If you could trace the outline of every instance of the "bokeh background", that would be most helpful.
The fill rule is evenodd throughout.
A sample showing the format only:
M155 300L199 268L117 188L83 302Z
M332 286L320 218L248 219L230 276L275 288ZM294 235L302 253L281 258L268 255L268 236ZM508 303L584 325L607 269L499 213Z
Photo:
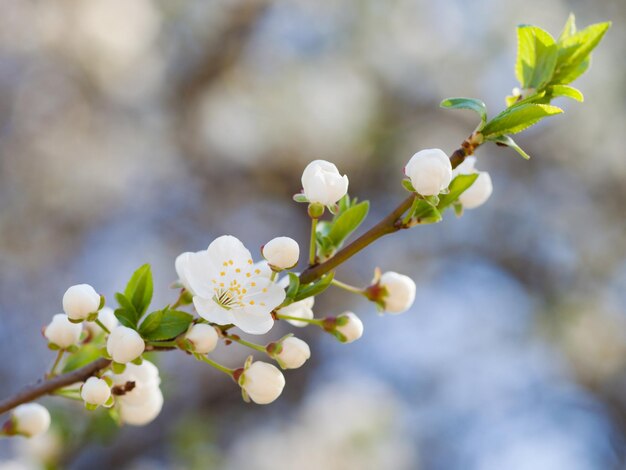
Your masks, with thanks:
M452 152L476 125L473 113L438 109L442 97L478 96L495 114L514 85L515 25L532 22L558 35L570 10L576 13L579 26L611 19L614 25L595 54L591 71L578 82L586 103L559 102L567 112L524 133L517 141L535 158L525 163L514 151L486 145L478 151L479 167L490 171L496 188L488 204L457 219L449 213L443 223L402 232L371 247L339 270L340 279L365 286L377 266L410 274L419 286L413 310L401 316L378 317L373 306L331 290L318 299L315 311L321 316L353 309L365 321L365 337L351 345L341 345L320 331L298 330L311 344L313 357L305 368L287 373L287 387L282 398L266 408L242 403L236 386L220 373L177 353L159 356L166 402L162 415L148 427L116 430L103 417L89 419L83 409L50 400L57 424L44 439L0 441L1 469L41 468L43 460L71 469L268 469L581 470L625 468L626 462L626 163L623 140L626 127L625 2L617 0L574 1L512 0L453 1L403 0L290 1L120 0L0 1L0 10L0 397L39 377L53 359L38 331L61 308L61 296L68 285L87 281L110 299L140 263L152 263L159 305L173 300L174 258L179 252L204 249L213 238L228 232L255 248L277 235L293 236L306 246L308 223L304 207L291 201L306 162L318 158L330 159L349 175L351 195L372 201L369 226L401 200L402 166L415 151L433 146ZM234 367L249 351L233 345L219 348L214 357ZM268 336L275 339L288 330L282 324Z

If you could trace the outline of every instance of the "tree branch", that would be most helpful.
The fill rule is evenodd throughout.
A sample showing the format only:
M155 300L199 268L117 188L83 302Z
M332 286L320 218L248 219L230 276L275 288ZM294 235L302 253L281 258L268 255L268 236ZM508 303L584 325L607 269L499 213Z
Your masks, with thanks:
M90 363L83 367L48 380L40 381L25 388L21 391L11 396L0 402L0 414L4 413L14 408L19 405L35 400L40 397L51 393L58 389L75 383L84 381L99 371L107 367L111 362L109 359L101 358Z

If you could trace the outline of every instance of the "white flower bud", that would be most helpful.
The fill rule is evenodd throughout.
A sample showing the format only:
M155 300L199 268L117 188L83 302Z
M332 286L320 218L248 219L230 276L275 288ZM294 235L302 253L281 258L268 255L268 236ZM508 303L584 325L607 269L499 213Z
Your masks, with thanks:
M89 377L83 385L81 389L81 398L88 404L100 406L105 404L109 399L111 395L111 389L105 380L95 377Z
M120 374L114 374L110 376L114 385L123 386L130 382L134 384L133 389L115 398L118 404L137 406L148 400L153 393L154 389L158 389L160 384L160 378L158 369L154 364L147 360L143 360L143 362L139 365L131 363L127 364L125 370Z
M310 358L311 354L310 349L307 343L300 339L292 336L289 336L280 343L282 347L279 353L275 354L274 357L283 369L295 369L300 367Z
M315 160L308 164L303 173L301 179L305 196L310 203L319 203L325 206L331 206L341 199L347 193L349 181L346 175L341 176L336 166L328 161L320 160Z
M299 246L297 242L291 238L287 237L276 237L268 242L262 249L263 256L272 267L282 270L292 268L297 264L299 256Z
M164 399L160 387L146 387L142 402L137 404L122 403L119 408L121 420L127 424L137 426L142 426L147 424L154 420L159 414L162 408Z
M459 196L459 200L465 209L472 209L478 207L486 202L493 192L493 188L491 178L488 172L478 172L479 175L472 185Z
M48 340L50 342L56 345L61 349L65 349L79 342L82 330L82 325L70 322L66 314L61 313L53 316L51 323L44 328L44 335Z
M118 321L116 317L112 308L105 306L98 313L97 319L101 322L110 332L118 325ZM94 322L85 322L84 325L87 330L93 335L99 334L103 332L102 328Z
M405 174L409 177L414 188L419 194L426 196L432 196L438 194L450 184L452 177L452 169L450 161L447 155L441 149L426 149L418 152L410 159L405 168Z
M100 295L95 291L93 287L87 284L80 284L69 287L63 297L63 308L68 317L73 320L85 320L90 313L97 312L100 304Z
M145 344L139 333L132 329L124 326L117 326L110 334L107 341L107 351L115 362L125 364L132 361L140 356L145 351Z
M41 405L36 403L28 403L20 405L13 410L13 418L15 425L15 432L26 436L31 437L41 434L47 431L50 425L51 419L50 415L47 409Z
M358 339L362 336L364 328L362 321L352 312L346 312L337 317L338 323L335 329L345 337L345 343L350 343ZM339 324L345 322L345 324Z
M243 373L239 380L240 385L251 400L258 404L269 404L278 398L282 392L285 384L285 378L278 368L268 363L258 361L251 364Z
M191 342L196 353L203 354L209 353L216 348L219 338L216 329L211 325L199 323L201 324L193 324L184 337Z
M402 313L409 309L412 305L415 299L416 287L415 282L409 277L392 271L383 274L379 280L380 286L385 288L387 295L383 296L384 311L395 314Z

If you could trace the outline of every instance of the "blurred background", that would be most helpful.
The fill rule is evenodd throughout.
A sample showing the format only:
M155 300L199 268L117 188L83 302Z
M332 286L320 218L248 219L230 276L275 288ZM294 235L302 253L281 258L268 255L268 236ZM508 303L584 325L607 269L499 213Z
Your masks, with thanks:
M515 25L533 22L557 35L572 10L580 26L612 19L613 26L594 56L592 69L575 85L585 93L585 104L562 100L566 114L545 121L515 140L534 157L527 163L511 150L486 145L478 150L478 168L490 171L496 188L488 204L457 219L450 212L443 223L404 231L378 243L339 269L340 280L366 286L376 266L412 275L419 287L413 310L401 316L377 316L374 306L331 289L315 302L318 317L353 309L365 322L364 338L348 346L317 330L297 330L311 345L313 356L305 368L288 372L285 394L271 406L243 404L236 386L221 373L177 353L159 356L166 402L161 416L148 427L117 429L100 414L91 420L81 407L49 399L56 425L43 439L0 441L0 469L49 468L92 469L275 469L574 470L626 468L626 161L623 146L626 112L625 33L626 3L616 0L577 1L499 0L433 2L420 0L318 2L314 1L94 0L0 1L0 363L0 397L41 376L53 359L38 331L61 307L61 296L69 285L87 281L110 299L142 262L153 264L158 305L173 301L174 259L180 252L202 250L218 235L233 234L254 251L273 236L288 235L306 245L309 227L305 207L292 202L304 166L314 158L329 159L350 176L350 194L372 202L368 227L403 199L402 167L415 151L434 146L451 153L477 124L472 112L440 110L439 101L448 96L481 97L495 115L514 86ZM249 351L233 345L219 348L214 357L233 367L241 363ZM281 324L267 336L273 340L290 330Z

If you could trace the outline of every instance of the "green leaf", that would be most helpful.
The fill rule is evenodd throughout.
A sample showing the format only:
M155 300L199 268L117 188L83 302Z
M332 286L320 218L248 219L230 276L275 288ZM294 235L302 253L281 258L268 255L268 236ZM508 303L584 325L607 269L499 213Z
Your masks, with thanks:
M444 108L455 109L468 109L472 110L478 114L481 119L481 123L479 130L486 124L487 120L487 111L485 103L481 100L470 98L457 97L455 98L448 98L444 100L439 105Z
M151 302L153 293L153 282L150 264L145 264L135 271L127 285L124 294L127 299L130 300L140 318L145 313Z
M590 54L602 39L604 35L611 25L610 21L591 25L584 29L573 34L569 34L559 39L558 48L558 56L554 76L552 82L555 84L566 84L572 82L586 71L590 63Z
M440 199L438 206L439 211L441 212L457 201L460 195L471 186L478 177L478 173L474 173L472 174L456 176L449 186L449 193L442 196Z
M352 206L337 216L332 225L328 233L328 237L335 247L339 247L348 236L349 236L357 229L367 216L369 209L369 201L364 201Z
M327 274L316 282L301 286L297 294L294 299L294 303L295 302L302 300L306 298L318 295L329 287L334 277L334 272L332 272Z
M425 224L436 223L442 220L442 216L438 209L430 202L424 199L419 198L415 198L411 208L409 211L409 215L408 219L415 224Z
M127 299L125 295L121 293L116 293L115 298L120 306L120 308L116 309L114 313L117 318L123 326L135 329L139 320L140 316L131 301Z
M62 372L65 373L78 369L94 361L102 356L102 352L100 348L92 343L89 343L82 346L78 351L67 358L63 367Z
M504 135L495 138L491 140L499 145L506 146L511 148L518 152L522 157L528 160L530 157L524 150L519 147L511 137Z
M576 32L575 15L572 13L570 13L567 20L565 25L558 40L558 43L561 43L568 38L574 35Z
M289 272L291 273L288 273L289 279L289 284L286 291L286 297L290 299L294 299L298 291L300 284L299 277L294 273Z
M167 309L153 312L146 317L140 326L139 332L144 339L151 341L163 341L172 339L185 332L193 320L193 316L185 312Z
M529 88L538 89L542 87L550 81L554 72L557 61L557 46L555 41L549 33L542 29L534 26L526 25L520 25L517 30L518 40L518 48L515 72L522 88L529 89Z
M526 103L509 107L495 117L486 125L482 131L484 137L488 139L492 136L496 136L506 134L515 134L535 124L543 118L564 112L559 107L544 104Z
M580 102L584 102L584 97L582 93L577 89L573 87L566 85L554 85L548 88L547 93L551 98L560 97L568 97Z

